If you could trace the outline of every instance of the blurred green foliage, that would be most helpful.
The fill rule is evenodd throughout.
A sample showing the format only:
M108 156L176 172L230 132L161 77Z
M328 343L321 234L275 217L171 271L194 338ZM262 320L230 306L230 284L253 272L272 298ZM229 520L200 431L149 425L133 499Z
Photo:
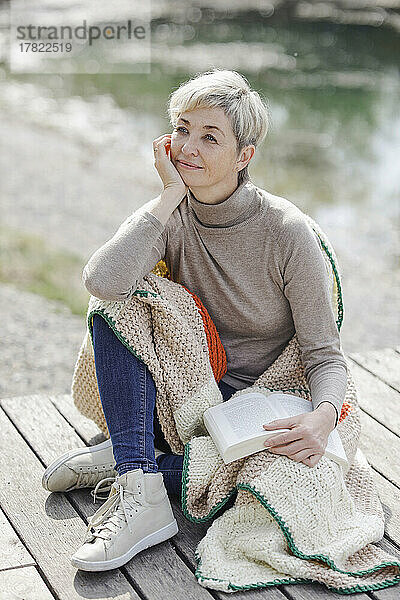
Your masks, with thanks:
M38 235L30 234L8 227L0 226L0 281L12 284L19 289L32 292L53 300L60 301L70 309L73 314L82 316L86 315L89 296L81 281L82 265L82 258L71 253L52 248Z

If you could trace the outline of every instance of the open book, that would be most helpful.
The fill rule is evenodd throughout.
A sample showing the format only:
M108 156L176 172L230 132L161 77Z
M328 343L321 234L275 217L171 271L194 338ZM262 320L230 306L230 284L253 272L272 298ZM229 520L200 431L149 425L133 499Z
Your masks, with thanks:
M257 392L245 393L209 408L203 414L204 423L220 454L226 464L236 460L266 449L264 443L268 437L280 433L290 431L286 428L266 431L262 426L274 420L293 416L313 410L312 403L308 400L295 395L281 392L270 392L266 389L265 393ZM335 428L329 435L325 455L336 462L347 470L348 462L339 434Z

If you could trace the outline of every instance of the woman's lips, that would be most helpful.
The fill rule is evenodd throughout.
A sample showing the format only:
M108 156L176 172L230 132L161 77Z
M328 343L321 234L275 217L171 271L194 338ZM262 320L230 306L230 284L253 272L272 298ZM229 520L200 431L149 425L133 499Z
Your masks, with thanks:
M184 163L178 160L177 162L184 168L191 170L201 169L202 167L191 166Z

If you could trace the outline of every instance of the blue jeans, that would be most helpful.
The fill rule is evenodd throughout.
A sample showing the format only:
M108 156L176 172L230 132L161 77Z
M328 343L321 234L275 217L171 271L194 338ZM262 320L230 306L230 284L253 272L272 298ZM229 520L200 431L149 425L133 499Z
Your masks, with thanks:
M93 317L93 340L96 374L101 401L113 448L114 458L116 462L115 468L119 475L134 469L141 468L145 472L162 472L167 492L180 497L183 465L183 455L177 455L173 453L162 432L158 418L156 404L156 387L152 376L145 363L140 360L122 343L102 316L96 313ZM237 390L220 380L218 386L225 402ZM164 452L155 459L155 447Z

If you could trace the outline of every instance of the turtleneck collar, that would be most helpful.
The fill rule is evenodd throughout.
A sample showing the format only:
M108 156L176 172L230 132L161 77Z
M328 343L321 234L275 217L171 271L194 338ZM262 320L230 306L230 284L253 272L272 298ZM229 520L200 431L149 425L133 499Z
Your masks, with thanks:
M208 204L198 201L188 188L187 193L188 204L195 214L198 220L202 225L212 227L221 227L235 225L244 221L252 214L259 205L255 188L247 173L243 180L232 194L223 201L217 204Z

